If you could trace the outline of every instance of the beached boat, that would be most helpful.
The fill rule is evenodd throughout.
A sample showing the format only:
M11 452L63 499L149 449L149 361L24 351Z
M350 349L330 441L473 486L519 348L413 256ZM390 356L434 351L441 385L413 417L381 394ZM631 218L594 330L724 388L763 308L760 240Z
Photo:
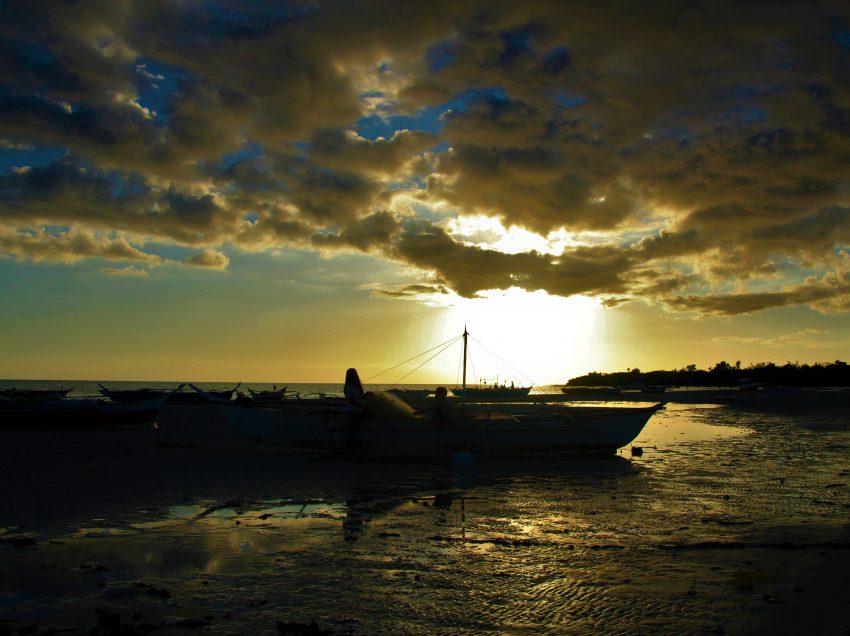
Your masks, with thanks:
M621 391L619 387L605 386L571 386L567 386L561 387L561 392L566 395L575 396L606 396L619 395Z
M169 404L195 404L205 402L197 393L182 391L186 384L180 384L176 389L162 388L122 389L120 390L110 389L98 383L101 395L113 402L125 403L130 402L137 402L163 396L166 396ZM209 390L208 393L227 400L232 399L241 382L234 387L227 389Z
M193 389L218 407L220 417L165 420L159 427L160 440L170 443L200 445L227 445L249 440L281 445L291 449L354 450L358 455L404 457L446 457L456 452L467 451L479 456L500 456L575 453L611 453L633 441L648 421L664 404L640 407L585 407L529 401L529 386L513 400L473 400L469 394L450 403L442 386L429 407L416 409L393 392L367 393L363 402L366 412L362 426L355 431L350 430L346 401L340 398L280 400L275 403L220 399L190 384ZM463 384L466 390L466 347L468 334L465 328Z
M662 385L649 385L642 382L636 382L622 385L616 388L620 391L637 391L643 393L662 393L667 391L667 387Z
M64 398L73 389L36 389L12 388L0 390L0 398L4 399L19 400L33 400L56 399Z
M740 391L757 391L762 388L762 384L757 382L751 378L740 378L738 387Z
M467 361L468 339L469 334L465 326L462 336L463 342L463 369L462 386L451 389L452 394L459 397L476 399L499 398L517 398L526 396L530 393L532 386L524 387L515 387L512 382L511 387L504 384L500 385L496 383L491 386L467 386Z
M445 457L457 451L470 451L479 456L504 456L529 454L576 453L612 453L634 440L654 413L663 407L663 403L642 407L582 407L524 402L477 403L462 406L456 401L451 407L453 414L450 423L416 410L391 392L368 394L363 403L370 413L354 436L355 451L362 455L404 457ZM223 401L207 395L210 402L218 405L220 417L160 423L158 433L162 441L180 444L229 446L239 441L252 441L285 446L290 449L351 450L351 444L345 400L339 399L282 401L275 406Z
M286 393L288 386L284 386L278 390L275 386L272 390L255 391L248 388L248 392L251 399L255 401L265 401L267 402L285 400L286 398Z
M529 394L532 387L517 387L502 385L495 385L491 386L484 386L456 388L451 389L453 395L460 397L479 399L486 398L514 398L526 396Z
M99 389L102 396L108 398L111 402L126 403L137 402L168 395L180 390L184 385L179 385L176 390L172 388L152 388L130 389L110 389L98 382Z
M98 399L60 399L22 400L4 399L0 400L0 421L4 427L23 426L30 427L34 426L67 427L148 424L154 422L170 393L136 402L114 402Z

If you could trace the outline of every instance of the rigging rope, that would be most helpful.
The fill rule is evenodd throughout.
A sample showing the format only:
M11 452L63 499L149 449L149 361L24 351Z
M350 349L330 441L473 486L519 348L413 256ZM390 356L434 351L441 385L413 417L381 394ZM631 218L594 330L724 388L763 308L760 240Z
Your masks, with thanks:
M488 348L481 342L477 339L470 336L469 337L473 340L481 347L500 362L505 365L513 371L524 378L528 381L533 385L536 385L536 382L531 378L503 359L494 352Z
M442 353L448 348L455 343L457 339L455 339L446 343L445 342L445 346L432 356L424 361L419 365L406 374L401 378L394 383L390 388L402 383L400 382L410 375Z
M403 376L388 388L391 388L397 385L410 375L442 353L451 346L463 338L463 336L458 336L448 340L410 358L364 380L364 384L376 378L397 368L432 352L439 350L433 355L427 359ZM501 363L518 375L535 385L534 380L503 359L477 339L469 336L475 343ZM467 364L472 370L472 376L477 382L478 380L471 354L467 349ZM462 363L459 363L459 375L461 371Z
M424 352L418 354L408 359L362 381L363 383L367 383L373 379L391 371L420 357L442 347L446 347L460 339L463 336L458 336L436 346Z

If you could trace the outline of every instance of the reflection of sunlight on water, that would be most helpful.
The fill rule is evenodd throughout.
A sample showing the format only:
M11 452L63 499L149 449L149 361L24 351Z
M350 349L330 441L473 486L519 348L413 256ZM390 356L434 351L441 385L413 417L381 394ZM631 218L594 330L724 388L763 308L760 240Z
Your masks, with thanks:
M750 429L719 423L712 418L713 412L725 408L714 404L668 404L665 409L655 414L635 441L635 445L665 447L684 442L694 442L713 441L737 437L751 433Z
M125 528L85 527L62 539L77 553L88 555L89 560L109 560L141 575L166 576L182 576L192 572L208 574L231 574L249 572L259 563L273 555L297 554L321 547L329 542L342 539L344 521L350 513L346 504L321 501L293 502L272 505L257 503L243 505L182 504L169 507L164 518L132 523Z
M77 538L91 538L116 537L131 534L131 531L125 529L100 527L82 527L73 536Z

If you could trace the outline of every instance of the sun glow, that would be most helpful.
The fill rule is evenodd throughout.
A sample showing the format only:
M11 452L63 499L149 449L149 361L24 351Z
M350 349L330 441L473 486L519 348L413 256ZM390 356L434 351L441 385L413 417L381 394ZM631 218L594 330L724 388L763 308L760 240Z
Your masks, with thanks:
M462 334L465 325L470 335L468 366L468 381L492 383L496 381L526 386L531 383L539 385L564 383L569 377L592 370L596 361L602 354L605 314L600 302L593 298L577 296L564 298L512 288L506 291L489 291L474 299L455 297L435 329L442 334L437 340L447 341ZM409 378L408 382L426 382L433 381L452 382L460 380L462 348L459 344L423 366L421 370Z
M448 221L447 230L458 239L485 249L490 249L510 254L534 251L544 254L559 255L566 249L582 244L578 237L562 229L550 233L544 236L516 226L504 227L500 220L485 216L461 216Z

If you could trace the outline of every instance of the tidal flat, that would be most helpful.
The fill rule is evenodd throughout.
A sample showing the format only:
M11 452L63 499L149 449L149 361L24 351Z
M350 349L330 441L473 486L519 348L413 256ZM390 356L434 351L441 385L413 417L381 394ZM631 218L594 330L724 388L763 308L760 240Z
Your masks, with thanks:
M0 504L0 633L468 634L771 634L780 633L847 634L850 629L850 392L760 393L733 400L709 393L669 397L668 408L654 416L634 445L609 458L477 461L471 465L344 461L320 455L299 455L260 445L232 450L162 447L149 427L64 431L2 430Z

